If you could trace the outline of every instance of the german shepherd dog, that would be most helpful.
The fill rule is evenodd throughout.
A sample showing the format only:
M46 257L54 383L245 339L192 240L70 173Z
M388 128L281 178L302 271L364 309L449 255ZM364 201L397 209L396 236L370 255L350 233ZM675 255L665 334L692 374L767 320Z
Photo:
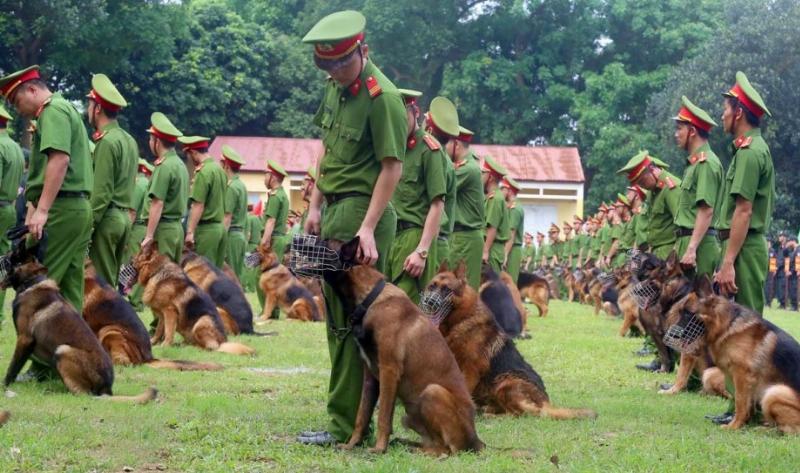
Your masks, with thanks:
M339 253L339 263L344 271L325 270L323 274L325 279L341 296L351 317L351 327L365 364L362 394L353 434L344 448L351 449L364 440L375 405L379 402L376 445L371 451L381 453L386 451L392 428L392 419L397 396L403 402L406 413L402 423L405 427L415 431L422 437L422 451L432 455L452 454L463 450L480 451L484 445L476 434L474 422L475 408L459 368L443 337L402 290L384 281L384 276L373 267L356 264L356 252L360 241L357 237L347 243L332 241L317 243Z
M639 320L639 307L636 301L631 294L631 288L634 281L634 276L632 272L622 269L617 270L616 286L618 297L617 304L622 315L623 321L619 331L619 336L624 337L629 331L634 332L643 333L644 329Z
M158 252L156 241L146 244L133 260L133 266L138 274L138 282L144 288L143 300L152 310L158 321L154 336L150 339L152 344L162 342L162 346L172 345L176 331L181 334L186 342L204 349L240 355L250 355L256 351L242 343L228 342L224 330L222 321L210 296L192 282L176 263L172 262L168 257Z
M527 309L523 303L521 295L513 279L509 273L502 271L499 276L501 280L508 289L514 304L521 317L521 331L520 338L531 338L527 328L527 323L529 314Z
M539 313L539 317L546 317L549 309L548 305L550 296L548 284L545 279L533 273L520 272L518 277L517 286L522 297L534 304L537 308Z
M236 335L241 333L248 334L254 334L252 310L237 279L230 277L221 270L213 265L208 259L196 253L189 247L184 247L181 263L181 267L191 281L207 293L214 302L227 334Z
M651 254L646 255L636 275L636 281L649 281L654 284L659 294L658 299L651 305L645 308L641 308L639 312L639 320L646 333L650 336L657 349L658 357L661 363L661 372L673 372L675 362L675 352L664 344L663 340L667 329L666 314L671 306L679 301L689 290L683 292L669 291L662 291L665 282L676 278L682 275L677 256L674 250L665 262Z
M12 286L17 293L13 302L13 320L17 334L16 346L4 382L5 386L12 384L27 361L32 356L54 368L58 373L67 389L74 394L90 394L112 400L144 404L156 398L157 392L153 387L138 396L112 396L114 373L111 359L81 316L61 294L55 281L47 277L47 269L37 261L34 256L38 250L38 244L30 248L25 248L25 242L19 242L10 257L12 272L0 285L4 289Z
M722 371L733 380L734 387L735 413L732 422L721 427L728 429L739 429L748 421L756 404L760 404L766 421L786 433L800 433L800 344L791 336L753 311L719 296L710 295L701 299L697 294L689 294L685 306L686 313L699 316L705 327L705 341L715 362Z
M222 366L215 363L199 363L190 361L158 359L153 357L149 335L145 326L132 307L120 294L101 278L97 276L93 266L88 260L84 270L84 294L83 317L115 365L140 365L145 364L151 367L179 370L220 370Z
M323 321L319 308L322 301L315 298L306 286L300 283L287 267L280 263L276 255L270 248L260 244L257 249L261 259L260 265L261 275L258 283L265 295L265 303L260 320L267 320L275 307L280 307L287 315L288 319L303 321Z
M522 316L514 302L511 293L498 274L488 265L484 264L481 270L481 284L479 288L480 297L483 302L490 310L493 315L495 320L505 333L511 337L518 337L522 332Z
M596 412L586 409L555 408L551 403L542 379L524 359L511 339L500 329L490 311L475 291L466 281L466 271L462 262L452 273L444 262L438 272L425 290L452 298L453 310L441 320L438 326L464 375L465 380L475 402L487 413L520 415L525 413L537 416L565 419L584 417L595 418Z

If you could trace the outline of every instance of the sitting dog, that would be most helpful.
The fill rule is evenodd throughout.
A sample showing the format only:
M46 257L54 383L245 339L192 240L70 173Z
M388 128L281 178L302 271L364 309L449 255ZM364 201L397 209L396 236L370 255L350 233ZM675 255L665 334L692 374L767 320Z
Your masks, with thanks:
M507 288L510 294L515 307L519 313L521 318L521 332L519 336L521 338L527 339L531 337L527 330L527 323L529 314L527 309L523 303L521 295L510 274L504 271L499 274L501 280Z
M213 301L207 294L188 278L181 268L166 256L158 252L157 243L153 241L144 246L133 260L133 266L138 274L138 283L144 288L143 300L152 310L158 321L155 333L151 340L153 344L163 341L162 346L172 345L176 331L180 333L186 342L204 349L240 355L249 355L255 352L252 348L240 343L227 341L222 322Z
M196 253L190 247L185 247L181 261L181 267L190 280L206 292L214 302L216 306L226 332L233 335L254 333L253 324L253 315L252 310L237 279L232 278L215 266L206 258Z
M356 265L356 252L360 243L357 238L345 244L332 241L318 243L339 253L339 266L348 270L337 271L328 269L324 273L325 280L335 288L350 305L351 327L365 364L362 394L353 434L344 448L351 449L364 440L376 402L380 402L377 429L377 442L372 451L381 453L387 450L396 398L400 398L405 408L404 426L417 432L422 438L422 451L433 455L450 454L464 450L479 451L485 446L476 435L474 423L475 409L458 366L443 337L402 290L384 281L384 276L374 268L364 265Z
M179 370L219 370L223 367L215 363L205 363L177 360L155 359L152 354L151 342L146 328L131 305L115 290L97 275L92 264L88 260L84 270L84 294L83 317L114 363L118 365L138 365L145 364L151 367Z
M66 387L72 394L88 394L118 401L128 401L143 404L156 398L158 392L152 387L139 396L112 396L114 374L112 361L91 330L75 309L61 294L55 281L47 278L47 269L34 258L38 245L27 249L21 241L10 257L12 272L0 285L4 289L10 286L17 292L13 304L13 320L17 334L16 346L4 382L6 387L12 384L25 364L31 356L55 369Z
M539 317L546 317L549 309L549 301L550 295L547 281L543 278L532 273L520 272L517 283L517 287L520 293L521 297L533 303L538 308Z
M258 283L265 295L265 303L260 320L267 320L275 307L277 306L286 313L288 319L303 321L323 321L318 306L318 302L310 291L290 272L288 268L279 262L277 256L270 248L260 244L257 249L260 256L260 265L261 275Z
M465 266L461 262L454 272L449 271L445 262L426 289L426 293L435 294L441 298L452 298L452 309L441 321L438 326L464 375L467 385L476 403L488 413L519 415L525 413L537 416L565 419L584 417L594 418L597 414L593 410L560 408L552 406L541 377L523 358L512 341L499 327L490 311L472 287L467 283Z
M498 274L488 265L484 264L481 270L481 284L479 288L480 297L484 304L489 308L497 323L504 332L511 337L518 337L522 332L522 316L514 302L511 293Z

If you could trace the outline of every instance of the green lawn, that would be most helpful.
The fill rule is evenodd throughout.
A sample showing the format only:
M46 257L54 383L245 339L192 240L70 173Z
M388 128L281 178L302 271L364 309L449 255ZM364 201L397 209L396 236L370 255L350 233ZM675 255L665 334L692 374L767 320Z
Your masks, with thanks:
M604 316L594 317L589 307L554 301L548 319L531 318L529 324L534 337L517 345L544 379L554 405L593 408L600 414L596 421L557 421L528 417L478 418L478 433L489 447L480 455L464 454L443 461L419 455L396 443L385 456L374 456L362 448L350 453L299 445L294 440L297 431L325 426L325 397L329 364L323 325L279 321L267 327L280 333L274 337L239 337L259 351L254 358L204 352L188 346L154 350L159 357L218 361L227 367L223 372L179 373L148 368L117 368L115 394L135 394L152 384L162 392L157 403L141 406L122 405L68 394L59 382L13 384L16 396L0 399L0 407L12 411L12 420L0 430L0 472L23 471L339 471L556 471L600 471L706 472L727 471L794 471L800 463L800 439L780 435L774 430L755 426L736 433L725 432L704 419L703 414L723 412L726 401L693 394L666 397L656 393L658 383L672 380L673 375L647 374L632 367L641 360L630 353L641 346L641 339L618 338L619 321ZM15 341L7 315L0 333L0 364L5 372ZM800 314L773 310L767 316L790 333L800 336ZM398 426L394 430L400 437L416 439L416 435Z

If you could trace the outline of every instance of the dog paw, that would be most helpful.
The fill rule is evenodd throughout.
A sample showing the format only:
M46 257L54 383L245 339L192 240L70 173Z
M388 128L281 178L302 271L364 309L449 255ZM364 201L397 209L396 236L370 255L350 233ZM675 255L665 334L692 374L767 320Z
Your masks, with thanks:
M386 446L381 447L377 446L376 447L370 448L368 451L373 454L383 454L386 452L387 448Z
M725 430L736 430L740 429L741 425L734 422L730 422L729 424L722 425L721 428Z
M337 445L337 448L341 450L349 451L354 449L356 445L355 444L347 443L342 443Z

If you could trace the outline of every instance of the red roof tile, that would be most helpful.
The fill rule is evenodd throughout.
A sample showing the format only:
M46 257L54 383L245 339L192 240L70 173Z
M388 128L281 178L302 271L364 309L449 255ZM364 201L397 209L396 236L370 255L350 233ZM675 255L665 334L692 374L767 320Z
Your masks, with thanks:
M505 167L515 179L523 181L568 182L577 183L584 182L584 175L577 147L539 147L472 144L472 148L477 155L482 156L489 154ZM245 158L246 164L241 168L245 171L261 171L265 169L267 159L273 159L291 173L304 173L308 167L314 165L323 152L321 141L316 139L258 137L217 136L210 147L210 153L218 158L221 154L221 145L226 144L233 147Z

